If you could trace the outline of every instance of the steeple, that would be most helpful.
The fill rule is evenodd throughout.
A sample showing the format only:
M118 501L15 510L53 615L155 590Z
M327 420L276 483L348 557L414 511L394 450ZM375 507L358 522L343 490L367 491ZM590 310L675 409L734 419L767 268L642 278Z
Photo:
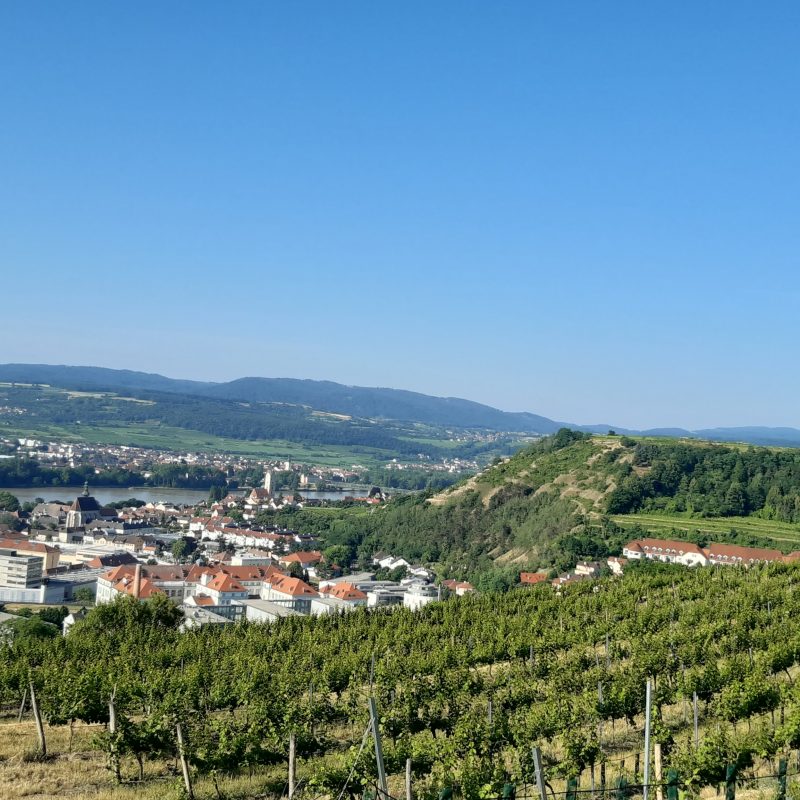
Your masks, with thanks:
M83 496L89 497L88 496L90 495L88 481L86 481L84 485L84 487Z
M264 488L271 497L272 494L272 482L273 474L271 469L267 469L265 472L264 483Z

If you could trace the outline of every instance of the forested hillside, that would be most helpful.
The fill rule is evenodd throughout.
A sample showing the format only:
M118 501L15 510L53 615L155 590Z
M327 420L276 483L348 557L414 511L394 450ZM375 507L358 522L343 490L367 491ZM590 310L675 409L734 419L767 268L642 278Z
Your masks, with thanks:
M625 541L650 529L648 512L661 512L655 534L705 542L704 525L714 525L714 541L776 547L787 552L800 547L800 514L800 454L795 450L732 447L703 442L590 435L564 429L527 447L476 476L438 494L420 494L399 498L369 514L351 511L326 514L322 520L312 512L302 512L299 524L313 527L330 543L345 545L365 559L378 550L442 565L443 574L473 577L490 570L507 569L510 577L521 568L569 569L579 559L619 554ZM675 533L670 530L669 520L674 520Z
M479 403L459 398L432 396L400 389L349 386L329 381L250 377L223 383L175 380L155 374L91 367L36 365L28 364L0 364L0 381L43 384L82 391L156 391L246 402L297 405L327 412L359 417L421 423L427 425L538 433L549 433L557 430L560 423L529 412L507 412Z
M431 458L454 457L473 458L485 452L508 452L514 439L509 436L492 437L485 442L420 425L337 416L318 412L303 406L280 403L246 402L151 390L137 390L129 396L106 392L80 392L42 387L0 386L0 405L6 409L0 416L0 434L8 427L18 430L39 430L53 425L70 435L80 437L82 429L95 429L102 436L103 429L111 429L116 433L126 425L147 425L190 430L241 441L283 441L305 446L330 446L351 448L354 454L362 453L373 454L388 460L394 457L409 459L422 455Z
M672 442L640 442L634 449L630 469L608 500L607 510L614 514L642 511L658 511L695 513L705 516L745 516L750 514L786 522L800 522L800 454L795 450L773 450L762 448L736 448Z

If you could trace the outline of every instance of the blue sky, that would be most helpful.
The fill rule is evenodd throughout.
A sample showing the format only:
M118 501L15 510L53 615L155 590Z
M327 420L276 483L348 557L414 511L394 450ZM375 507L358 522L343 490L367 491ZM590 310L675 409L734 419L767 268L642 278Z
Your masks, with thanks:
M798 344L800 177L800 7L795 3L760 3L302 2L43 3L24 0L0 4L0 264L4 286L0 330L0 360L103 365L216 381L247 375L310 377L452 395L582 423L634 425L800 424Z

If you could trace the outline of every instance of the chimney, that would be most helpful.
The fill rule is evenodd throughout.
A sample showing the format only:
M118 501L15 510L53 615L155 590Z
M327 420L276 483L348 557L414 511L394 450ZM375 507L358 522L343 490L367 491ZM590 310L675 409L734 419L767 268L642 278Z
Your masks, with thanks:
M138 600L140 596L141 588L141 564L137 563L135 570L133 586L133 597Z

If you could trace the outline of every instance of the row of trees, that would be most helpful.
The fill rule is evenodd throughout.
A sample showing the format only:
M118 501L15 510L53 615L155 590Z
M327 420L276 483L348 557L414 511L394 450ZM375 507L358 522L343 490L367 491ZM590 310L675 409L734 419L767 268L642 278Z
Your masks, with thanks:
M148 467L146 477L140 472L117 468L107 468L97 472L94 466L87 464L74 467L51 467L29 457L0 460L0 487L79 487L88 481L94 485L113 486L153 486L158 487L204 489L215 486L226 488L228 479L226 473L212 467L182 464L154 464Z

